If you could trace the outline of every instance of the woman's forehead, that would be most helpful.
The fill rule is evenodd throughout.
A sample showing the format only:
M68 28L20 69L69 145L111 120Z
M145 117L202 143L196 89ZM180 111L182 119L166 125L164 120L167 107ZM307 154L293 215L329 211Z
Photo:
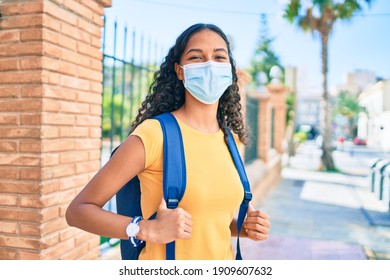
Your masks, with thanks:
M190 39L188 41L186 45L185 52L193 48L197 49L198 48L202 49L205 48L209 48L215 50L221 49L225 49L227 52L227 45L223 38L217 33L213 31L208 29L204 29L192 35Z

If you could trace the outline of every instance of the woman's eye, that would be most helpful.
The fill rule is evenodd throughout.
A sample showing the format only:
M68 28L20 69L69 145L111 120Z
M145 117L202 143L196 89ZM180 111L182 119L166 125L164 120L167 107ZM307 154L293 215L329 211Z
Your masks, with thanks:
M193 56L188 59L190 60L198 60L203 59L199 56Z
M216 58L215 59L220 61L222 60L226 60L228 59L224 56L216 56Z

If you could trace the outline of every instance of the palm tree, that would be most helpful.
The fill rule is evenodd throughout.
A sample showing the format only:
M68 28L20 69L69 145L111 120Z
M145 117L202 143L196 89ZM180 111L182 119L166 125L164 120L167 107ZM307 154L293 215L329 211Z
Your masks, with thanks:
M336 170L332 154L332 147L331 114L328 89L328 41L334 25L337 20L349 20L357 13L362 11L364 4L370 5L373 0L313 0L309 1L291 0L285 10L285 16L291 23L295 24L304 31L309 31L314 34L318 34L321 40L321 48L322 74L323 78L322 83L322 108L321 131L323 136L322 151L321 159L323 168L329 171ZM305 6L301 5L305 2Z

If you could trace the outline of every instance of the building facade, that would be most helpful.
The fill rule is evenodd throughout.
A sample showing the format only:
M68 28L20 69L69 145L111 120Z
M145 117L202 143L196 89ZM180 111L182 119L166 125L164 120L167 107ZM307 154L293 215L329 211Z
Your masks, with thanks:
M368 146L379 149L386 152L390 151L390 80L384 80L378 82L360 94L359 99L359 104L367 110L367 114L361 114L359 118L358 127L358 134L362 139L366 139Z

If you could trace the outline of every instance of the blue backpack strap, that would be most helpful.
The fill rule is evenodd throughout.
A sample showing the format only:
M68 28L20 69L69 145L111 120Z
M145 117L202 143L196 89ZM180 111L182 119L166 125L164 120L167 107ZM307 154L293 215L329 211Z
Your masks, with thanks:
M238 150L233 136L231 132L227 128L228 138L228 147L235 165L237 170L239 174L240 179L244 189L244 197L242 203L241 203L237 220L237 231L238 235L237 240L236 256L236 260L242 260L240 248L239 238L241 229L248 209L249 203L252 199L252 194L251 194L249 182L245 170L245 168Z
M167 208L172 209L176 209L185 192L186 184L186 168L183 143L180 128L175 117L170 113L168 112L155 117L160 123L163 133L164 140L163 149L163 191L164 199L166 202ZM175 260L175 241L166 244L166 260Z

